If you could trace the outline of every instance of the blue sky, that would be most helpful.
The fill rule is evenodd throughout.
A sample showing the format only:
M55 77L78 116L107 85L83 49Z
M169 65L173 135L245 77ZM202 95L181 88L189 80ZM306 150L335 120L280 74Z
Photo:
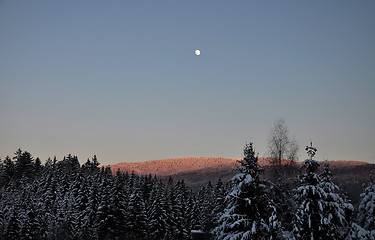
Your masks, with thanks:
M69 153L77 155L82 162L96 154L101 163L107 164L125 161L138 161L170 157L203 156L241 157L245 141L252 141L262 157L266 150L266 140L275 119L284 118L291 132L301 146L300 159L304 159L303 147L312 140L318 148L317 159L375 161L375 1L369 1L38 1L3 0L0 4L0 158L13 154L18 147L44 159L55 155L60 159ZM194 49L201 49L201 56L194 56Z

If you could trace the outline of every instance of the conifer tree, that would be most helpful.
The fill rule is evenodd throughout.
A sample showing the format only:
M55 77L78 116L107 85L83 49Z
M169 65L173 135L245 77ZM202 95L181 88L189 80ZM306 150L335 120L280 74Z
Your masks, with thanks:
M221 179L219 179L214 188L213 197L213 205L212 216L213 214L212 224L216 227L223 211L224 211L225 207L224 203L227 192L225 188L224 184Z
M375 238L374 234L373 234L369 231L363 228L354 222L352 222L352 225L348 234L345 239L346 240L374 240Z
M147 218L145 210L145 205L141 193L141 189L138 183L140 183L135 181L134 184L134 190L130 197L126 213L126 239L144 239L147 234L146 224Z
M173 182L172 178L170 177L167 184L166 191L165 189L167 198L166 200L165 209L167 213L167 230L165 238L168 239L174 239L180 234L178 231L177 225L181 224L178 222L179 218L177 213L176 212L178 207L177 204L176 199Z
M370 176L370 181L368 185L361 194L361 200L358 209L358 213L357 217L358 225L364 229L370 232L375 239L375 185L372 174Z
M201 228L199 221L200 212L195 195L193 195L189 197L188 203L188 207L187 211L188 219L187 226L189 226L189 229L196 230Z
M34 162L33 158L30 153L26 151L24 152L20 149L18 149L15 154L16 155L12 158L15 159L15 170L16 176L15 174L16 179L20 180L23 177L29 179L33 178L34 174Z
M15 172L15 167L14 163L9 156L7 156L2 164L2 170L0 173L0 190L1 188L5 189L11 181L13 179Z
M4 226L4 201L0 201L0 240L4 239L3 238L3 235L5 231ZM0 199L2 199L1 192L0 193Z
M301 166L305 168L305 171L303 175L299 176L299 185L295 191L295 195L294 195L297 206L296 212L293 221L293 232L296 239L325 239L328 228L329 221L325 217L324 209L326 209L325 205L326 193L320 185L320 180L319 176L316 172L319 166L318 162L312 159L317 151L311 144L311 146L307 146L306 150L310 158L305 160Z
M354 209L351 203L345 200L339 193L340 189L337 185L333 183L331 178L332 174L328 162L325 162L323 169L320 175L320 181L319 185L326 193L325 197L324 210L326 224L330 226L328 227L325 233L326 235L324 239L343 239L346 233L346 229L350 227L350 218L354 210Z
M124 189L123 189L121 180L120 175L116 175L115 178L110 191L111 191L110 206L110 213L113 217L114 221L112 227L114 232L114 236L117 238L121 239L121 238L124 233L124 226L126 223L126 203L124 195Z
M175 188L176 198L176 204L174 207L174 211L176 223L176 227L177 229L176 234L174 237L177 239L190 239L190 233L191 229L188 228L186 214L187 216L187 209L188 195L189 193L186 186L184 181L183 180L179 180L176 184Z
M87 205L88 203L88 199L89 193L87 180L86 178L87 176L82 173L79 173L76 178L76 180L72 183L73 187L70 191L70 198L74 200L71 207L73 212L72 211L72 215L74 234L75 238L82 239L83 239L83 234L86 230L84 226L85 222Z
M148 239L153 240L163 239L167 232L167 213L165 209L165 205L166 201L165 195L163 194L164 190L162 187L161 182L154 187L151 193L150 202L151 202L148 215L147 222L148 234Z
M41 227L35 211L33 207L31 206L27 211L27 213L25 221L20 232L20 236L21 235L23 239L28 240L37 240L42 239L41 232Z
M98 189L96 181L94 180L92 176L89 179L90 188L88 190L88 196L86 208L83 210L82 215L84 216L82 226L83 231L82 232L82 239L92 239L94 240L98 238L95 226L95 219L96 219L99 202Z
M21 238L21 231L20 233L21 228L21 224L19 220L18 210L14 208L13 208L10 213L9 221L5 230L4 237L4 239L11 240L17 240Z
M200 198L200 221L202 228L203 232L209 232L213 229L214 225L214 220L213 222L214 216L213 210L214 208L213 187L210 181L209 180L208 184L203 187L202 188L199 194Z
M115 233L113 226L114 217L111 211L111 188L112 176L108 169L109 168L102 168L100 174L100 182L98 194L99 196L99 202L96 217L95 224L97 232L98 239L112 239Z
M213 231L216 239L275 239L279 235L275 232L279 224L276 218L273 204L267 195L265 183L260 179L260 175L264 170L258 166L258 159L253 148L253 144L251 143L245 145L244 152L244 156L243 160L239 161L241 173L237 174L232 180L234 182L234 186L225 199L227 206L219 220L219 224Z
M98 238L101 239L111 239L112 233L110 225L111 223L112 222L108 221L110 216L108 216L109 210L109 200L107 195L103 195L100 201L98 208L95 224Z
M34 162L34 171L36 175L39 175L40 174L42 170L42 166L41 161L39 157L37 157Z

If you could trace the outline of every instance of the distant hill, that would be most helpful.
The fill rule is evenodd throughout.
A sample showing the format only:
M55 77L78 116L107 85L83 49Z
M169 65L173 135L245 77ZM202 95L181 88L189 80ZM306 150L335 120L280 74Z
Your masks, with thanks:
M118 170L125 172L133 172L140 175L151 174L161 176L167 176L188 173L196 171L201 172L213 172L233 171L239 159L218 157L203 157L191 156L193 157L173 158L146 161L140 162L125 162L109 165L114 173ZM332 168L347 166L356 166L365 165L369 163L358 161L329 161ZM270 166L270 158L259 158L259 164L262 166ZM289 164L290 160L283 159L282 164ZM301 164L299 161L294 164Z
M182 158L172 158L156 160L152 160L141 162L125 162L109 165L114 173L118 170L130 172L134 172L139 175L150 174L155 174L159 176L167 176L187 172L202 170L214 171L219 169L224 170L233 169L238 159L227 158L217 157L186 157Z
M361 161L353 161L337 160L331 160L333 161L328 161L330 165L331 168L339 168L343 167L358 166L369 165L369 163ZM322 162L324 162L323 160Z
M172 158L146 161L142 162L125 162L109 165L114 173L118 170L129 173L133 172L139 175L143 175L152 174L165 179L171 176L176 180L181 178L196 191L203 185L210 181L214 183L219 179L226 181L231 179L237 173L236 166L239 159L218 157L198 157ZM360 161L329 161L334 174L334 178L337 182L348 186L354 182L356 186L352 187L361 191L361 184L367 181L370 169L374 169L375 165ZM267 168L270 167L270 158L259 158L259 164ZM282 164L292 164L289 160L283 159ZM296 170L301 163L302 162L295 162ZM270 172L266 169L266 175ZM298 174L295 171L292 175Z

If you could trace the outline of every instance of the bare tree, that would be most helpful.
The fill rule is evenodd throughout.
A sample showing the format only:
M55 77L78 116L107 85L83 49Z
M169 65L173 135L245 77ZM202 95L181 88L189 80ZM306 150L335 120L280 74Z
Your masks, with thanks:
M277 119L275 122L273 127L270 132L267 143L268 150L267 154L271 159L272 166L269 170L271 179L273 180L270 191L274 198L273 198L277 213L283 220L281 225L286 229L290 229L290 224L294 216L293 212L294 212L293 206L294 206L292 194L293 178L291 178L297 170L296 166L293 162L297 160L298 145L296 140L289 137L289 131L284 119ZM292 160L287 164L282 164L282 159Z
M286 124L284 118L276 120L268 138L267 144L268 150L268 156L271 157L273 164L278 165L282 165L282 159L288 159L292 161L297 161L297 153L299 148L296 140L289 137L289 130Z

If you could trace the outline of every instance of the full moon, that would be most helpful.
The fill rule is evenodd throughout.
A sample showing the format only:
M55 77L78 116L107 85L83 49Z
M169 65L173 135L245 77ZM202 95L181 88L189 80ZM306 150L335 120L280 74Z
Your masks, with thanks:
M200 50L195 50L195 53L198 57L200 54Z

